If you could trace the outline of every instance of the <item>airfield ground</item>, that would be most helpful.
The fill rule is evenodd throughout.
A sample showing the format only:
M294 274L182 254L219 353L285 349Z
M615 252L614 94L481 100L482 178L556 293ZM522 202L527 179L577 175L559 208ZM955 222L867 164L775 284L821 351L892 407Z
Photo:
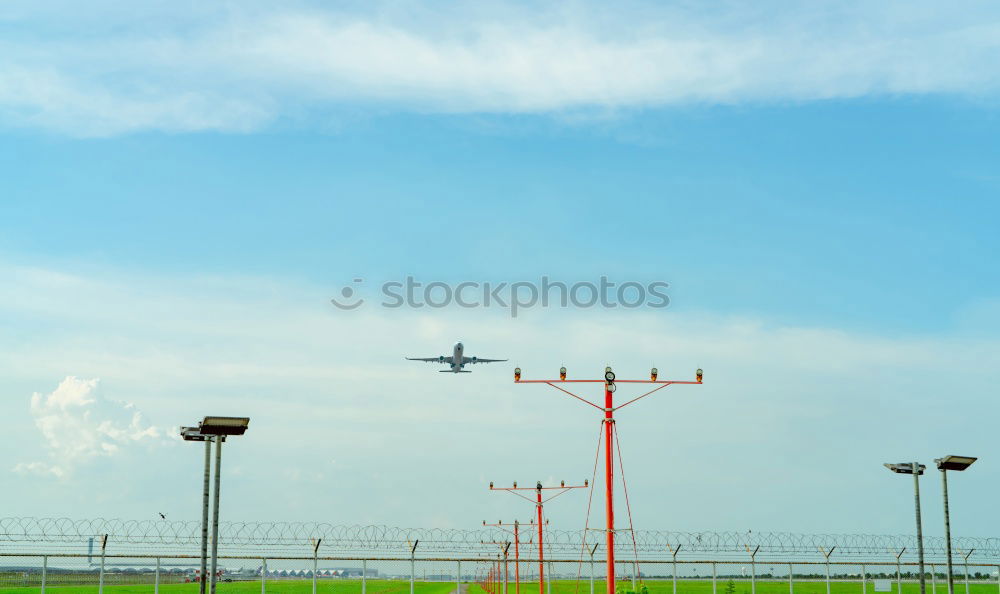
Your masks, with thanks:
M312 580L275 580L267 583L267 594L312 594ZM370 580L367 585L367 594L409 594L409 582L404 580ZM360 581L345 580L336 582L322 581L318 584L317 594L362 594ZM217 594L259 594L262 588L259 581L219 583ZM569 580L559 580L552 583L553 594L590 594L589 581L578 582ZM712 583L707 580L678 580L678 594L712 594ZM416 582L414 594L455 594L455 584L442 582ZM152 584L104 586L105 594L153 594ZM788 581L771 581L757 581L756 594L789 594ZM826 584L822 581L801 581L794 584L794 594L826 594ZM199 591L196 583L160 584L160 594L195 594ZM56 594L98 594L97 585L81 586L52 586L45 588ZM650 594L673 594L673 586L671 580L647 580L645 584ZM854 582L834 582L831 586L831 594L862 594L861 584ZM978 582L970 585L970 594L998 594L998 584ZM0 594L38 594L39 587L0 587ZM749 581L736 581L734 594L750 594L751 589ZM487 594L478 585L468 584L463 587L463 594ZM903 583L903 594L919 594L919 585L915 583ZM537 594L537 587L533 584L521 584L521 594ZM719 579L718 594L725 594L727 580ZM955 594L965 594L965 583L956 583ZM602 594L604 582L595 582L595 593ZM946 594L947 588L939 582L936 589L939 594ZM630 584L625 582L619 585L619 592L630 590ZM867 593L874 594L873 584L868 583ZM927 593L932 594L931 584L927 583ZM511 583L508 594L515 593ZM896 594L895 583L891 594Z

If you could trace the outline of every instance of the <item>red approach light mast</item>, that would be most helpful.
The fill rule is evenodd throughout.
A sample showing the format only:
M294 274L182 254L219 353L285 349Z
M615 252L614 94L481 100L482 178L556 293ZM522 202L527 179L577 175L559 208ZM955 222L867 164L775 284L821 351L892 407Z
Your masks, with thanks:
M607 594L615 594L614 511L613 486L613 438L614 412L670 385L701 384L703 373L701 369L697 369L695 381L657 380L658 372L656 368L651 369L649 380L617 380L610 366L605 369L604 379L590 380L567 380L566 367L560 368L559 380L521 380L521 368L514 368L514 383L537 383L546 384L603 412L605 447L605 476L607 551L606 586ZM604 408L557 385L569 383L604 383L605 400ZM617 383L655 384L657 387L615 408L613 401L613 396Z
M519 568L520 564L519 557L519 551L521 524L516 519L513 525L506 524L501 521L495 524L490 524L483 520L483 526L490 527L496 527L508 533L512 533L514 538L513 542L514 546L515 560L515 594L520 594L520 579Z
M543 509L545 503L563 494L572 489L589 488L589 480L585 480L583 485L569 486L565 485L565 481L560 481L560 487L543 487L541 482L537 482L536 487L518 487L515 481L512 487L495 487L492 480L489 486L490 490L507 491L534 503L537 511L539 564L539 594L544 594L545 590L544 570ZM523 495L517 491L532 490L536 491L535 501ZM544 490L555 490L559 492L543 500L543 494Z

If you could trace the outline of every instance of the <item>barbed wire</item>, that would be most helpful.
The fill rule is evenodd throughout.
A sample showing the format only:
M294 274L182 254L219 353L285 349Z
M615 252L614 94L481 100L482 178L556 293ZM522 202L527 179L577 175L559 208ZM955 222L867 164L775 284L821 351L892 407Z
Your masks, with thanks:
M501 529L490 527L472 529L408 528L374 525L341 525L307 522L222 522L219 531L220 548L231 551L299 551L319 539L326 554L335 553L352 554L368 552L409 553L413 543L419 541L418 553L481 554L489 548L484 543L509 539L509 534ZM917 541L913 535L833 534L803 534L787 532L735 532L635 531L636 545L643 557L669 557L679 546L682 559L708 555L717 558L748 558L751 551L761 558L795 555L820 556L833 549L839 559L849 555L893 559L905 549L906 556L916 555ZM200 544L201 526L199 521L46 518L9 517L0 519L0 547L24 549L47 545L51 548L79 550L81 545L93 548L93 540L108 534L108 541L119 550L195 551ZM578 556L583 549L585 532L548 529L545 534L547 551L565 557ZM955 551L973 552L976 558L1000 559L1000 538L952 538ZM942 537L924 537L924 547L928 557L945 555L945 543ZM598 545L598 552L605 550L600 531L586 534L586 542Z

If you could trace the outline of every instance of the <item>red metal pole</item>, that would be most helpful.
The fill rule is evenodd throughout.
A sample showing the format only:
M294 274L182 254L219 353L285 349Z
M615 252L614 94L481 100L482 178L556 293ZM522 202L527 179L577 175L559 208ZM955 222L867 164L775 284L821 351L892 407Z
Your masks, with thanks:
M515 562L515 594L520 594L519 585L519 521L515 520L514 526Z
M613 394L606 383L605 390L605 466L606 500L607 555L606 590L607 594L615 594L615 567L614 544L614 516L613 493L613 443L612 439L613 407Z
M539 594L545 594L544 583L544 558L543 535L543 514L542 491L542 486L539 481L536 488L537 500L538 540L539 546Z

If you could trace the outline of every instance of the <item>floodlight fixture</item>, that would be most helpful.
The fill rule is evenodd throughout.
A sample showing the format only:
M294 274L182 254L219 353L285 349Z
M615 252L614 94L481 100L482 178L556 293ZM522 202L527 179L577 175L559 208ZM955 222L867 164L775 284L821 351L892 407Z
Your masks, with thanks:
M243 435L246 431L248 427L250 419L245 417L206 416L203 421L199 424L199 429L202 434L216 436Z
M976 457L958 456L950 455L942 458L934 459L938 469L941 470L963 471L974 463L977 459Z
M184 441L190 441L203 442L208 440L211 438L201 432L198 427L180 427L180 435Z
M883 465L894 473L905 474L914 474L913 468L914 468L913 463L886 463ZM916 474L922 475L927 467L923 464L918 464Z

